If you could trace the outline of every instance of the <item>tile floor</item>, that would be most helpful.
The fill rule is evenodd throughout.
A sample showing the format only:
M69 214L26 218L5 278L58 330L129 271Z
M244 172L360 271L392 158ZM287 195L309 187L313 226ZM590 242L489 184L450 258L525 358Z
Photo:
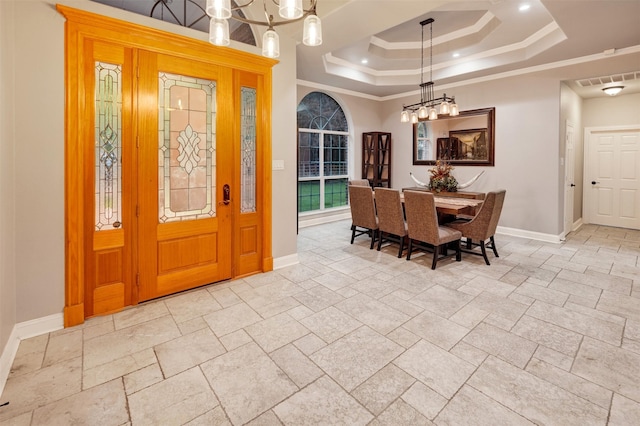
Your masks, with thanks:
M0 402L11 402L0 410L0 425L223 425L525 425L640 425L640 231L585 225L560 245L498 235L499 258L487 267L480 257L465 255L462 262L446 261L431 271L429 255L406 260L396 258L394 246L371 252L363 236L350 246L349 221L302 229L298 240L300 264L269 273L207 287L144 304L113 315L91 319L82 325L22 341Z

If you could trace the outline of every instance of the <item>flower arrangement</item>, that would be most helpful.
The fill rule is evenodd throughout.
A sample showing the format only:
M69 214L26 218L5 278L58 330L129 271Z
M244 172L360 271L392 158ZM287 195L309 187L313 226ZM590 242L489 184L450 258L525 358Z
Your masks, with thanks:
M455 168L445 161L437 160L435 167L429 170L430 174L429 186L432 191L439 192L446 191L453 192L457 191L458 182L450 172Z

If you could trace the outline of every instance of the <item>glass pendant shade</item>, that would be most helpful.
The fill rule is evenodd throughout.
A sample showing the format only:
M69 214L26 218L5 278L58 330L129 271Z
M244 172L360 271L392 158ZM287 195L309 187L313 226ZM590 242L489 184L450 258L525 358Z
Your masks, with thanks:
M445 101L440 104L440 114L447 115L445 114L449 114L450 110L450 104L446 101Z
M279 57L279 37L277 33L272 29L274 28L270 28L264 33L262 43L263 41L262 52L263 56L271 58L275 58Z
M231 11L230 0L206 0L206 13L213 18L222 19L227 19L231 17Z
M279 13L280 17L287 19L296 19L302 17L303 12L302 5L302 0L280 0Z
M428 116L428 110L426 106L421 106L418 111L418 114L419 118L424 119L426 119Z
M401 113L401 117L400 119L401 123L408 123L410 120L409 116L409 112L405 110L404 109Z
M452 116L458 116L459 114L459 110L458 106L454 101L450 106L450 110L449 115Z
M322 32L321 21L319 17L315 14L311 14L305 18L304 22L303 35L303 41L304 45L309 46L318 46L322 44Z
M412 124L418 123L418 114L416 112L412 112L410 115L410 120Z
M438 116L436 109L433 107L432 106L429 110L429 112L428 116L429 120L435 120L439 117Z
M228 21L225 19L221 19L211 18L210 22L209 35L209 41L213 44L219 46L226 46L230 44L229 27Z

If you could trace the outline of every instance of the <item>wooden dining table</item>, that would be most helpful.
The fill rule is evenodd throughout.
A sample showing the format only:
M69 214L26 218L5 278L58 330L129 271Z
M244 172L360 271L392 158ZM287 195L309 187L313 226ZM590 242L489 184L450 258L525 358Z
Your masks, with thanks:
M475 208L479 206L483 203L483 200L479 199L460 198L452 197L442 197L434 196L434 199L437 212L442 215L451 215L455 216L461 214L469 214L473 215ZM404 202L404 193L400 193L401 201Z

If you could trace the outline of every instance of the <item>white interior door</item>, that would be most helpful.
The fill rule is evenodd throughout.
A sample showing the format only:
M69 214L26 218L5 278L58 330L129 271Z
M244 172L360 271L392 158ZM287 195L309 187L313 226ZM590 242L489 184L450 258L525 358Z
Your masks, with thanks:
M640 229L640 127L630 127L628 128L594 129L587 129L586 140L588 145L586 151L584 192L585 206L585 218L588 223L636 229Z
M565 177L564 181L565 187L564 202L564 234L567 235L572 229L573 223L574 203L575 181L575 158L574 135L574 128L573 123L567 121L565 131Z

